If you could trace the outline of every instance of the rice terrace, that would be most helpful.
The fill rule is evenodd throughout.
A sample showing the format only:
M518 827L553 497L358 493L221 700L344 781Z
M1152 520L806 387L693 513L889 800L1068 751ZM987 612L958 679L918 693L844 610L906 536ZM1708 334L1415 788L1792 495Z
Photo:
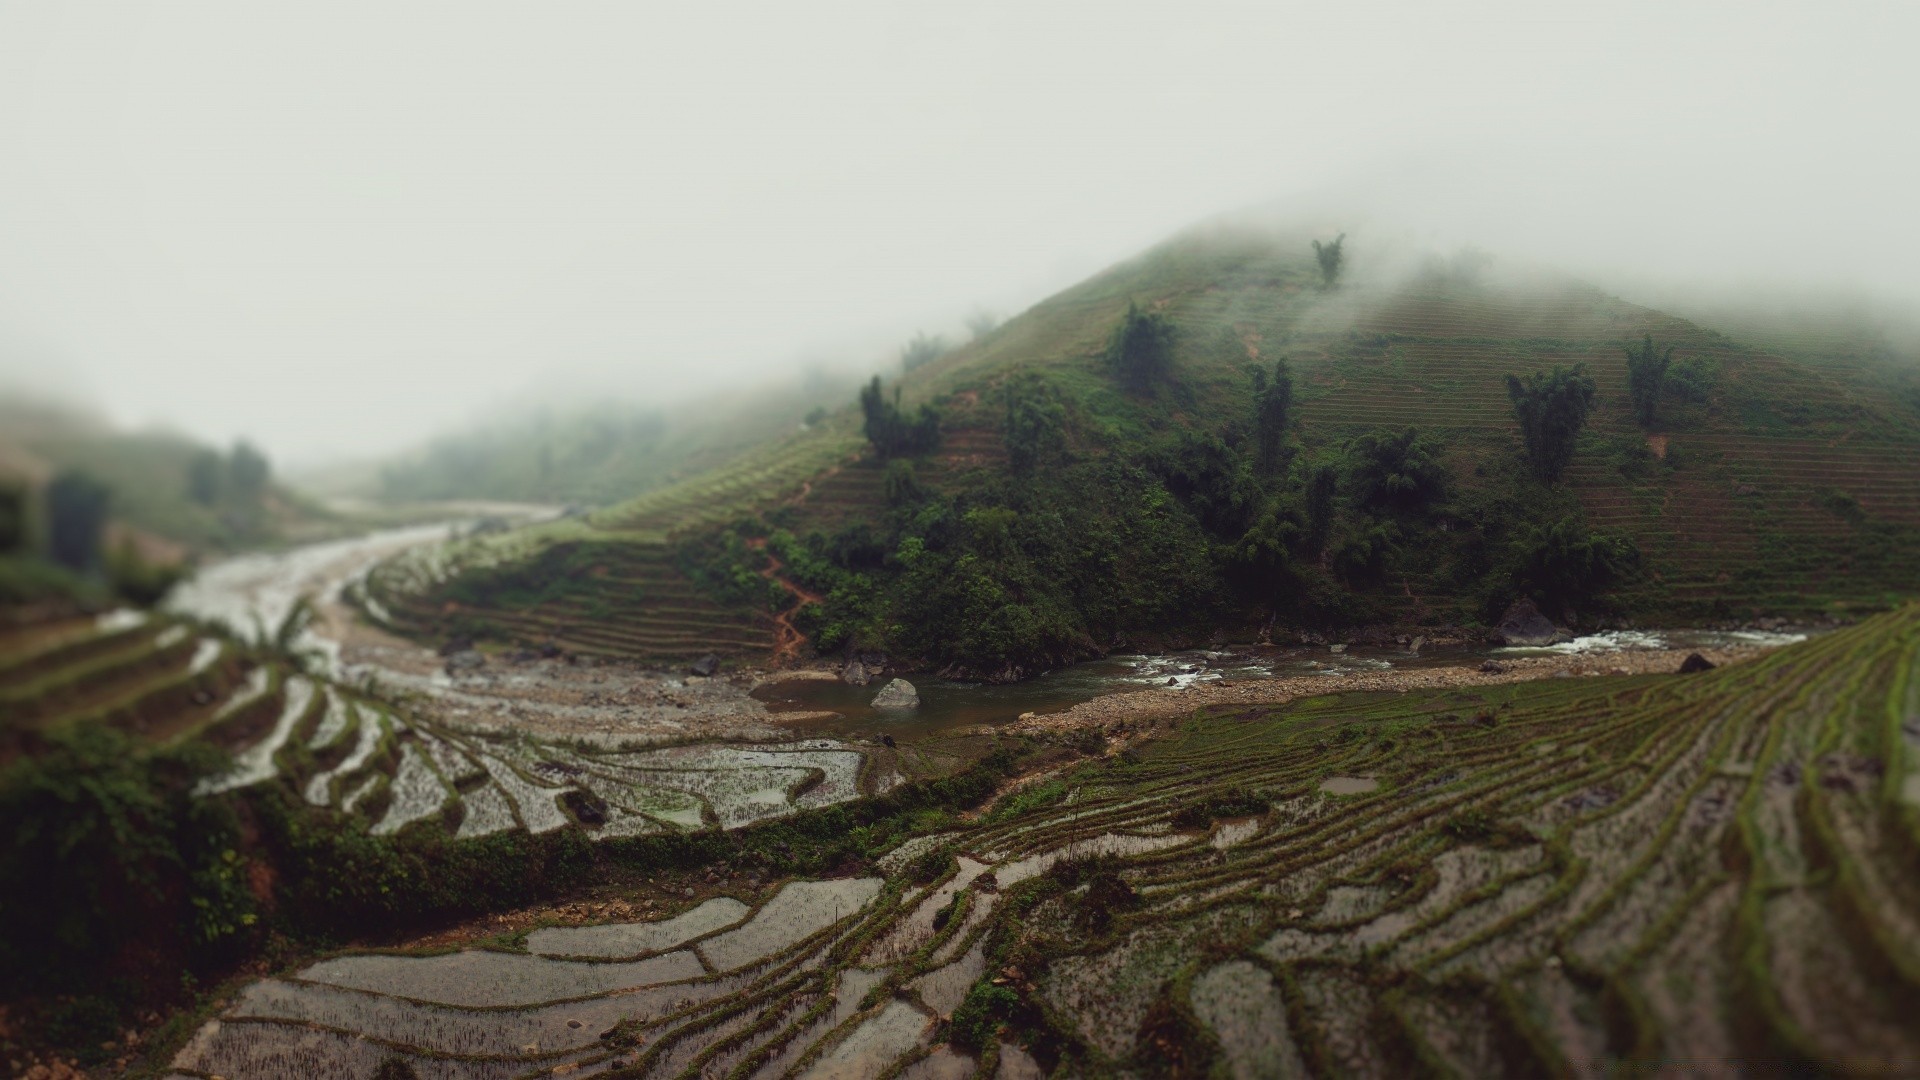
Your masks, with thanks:
M0 5L0 1074L31 1080L861 1080L1920 1077L1920 284L1910 117L1920 19L1898 6L1774 5L1765 12L1507 5L1113 5L940 11L909 5L330 5Z

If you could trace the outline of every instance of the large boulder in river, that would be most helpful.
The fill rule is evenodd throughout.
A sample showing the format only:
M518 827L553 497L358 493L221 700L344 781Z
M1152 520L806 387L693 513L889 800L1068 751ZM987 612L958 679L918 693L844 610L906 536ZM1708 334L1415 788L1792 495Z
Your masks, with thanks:
M1562 632L1553 622L1542 614L1531 600L1523 599L1510 606L1502 617L1495 632L1496 639L1502 644L1509 646L1535 647L1552 644L1561 637Z
M870 675L864 663L857 657L848 661L839 677L847 684L859 686L865 686L870 680Z
M1716 665L1697 652L1688 655L1683 661L1678 670L1679 674L1693 674L1714 669Z
M894 678L882 689L871 702L872 707L879 709L908 709L917 708L920 703L916 688L904 679Z

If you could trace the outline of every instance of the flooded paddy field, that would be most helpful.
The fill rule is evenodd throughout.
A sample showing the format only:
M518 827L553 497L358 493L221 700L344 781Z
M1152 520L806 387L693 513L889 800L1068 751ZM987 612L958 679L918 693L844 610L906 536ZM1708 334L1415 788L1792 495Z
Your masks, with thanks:
M527 935L336 956L244 987L173 1059L180 1075L360 1077L404 1065L414 1076L997 1076L1146 1074L1526 1076L1639 1072L1673 1061L1709 1061L1706 1072L1737 1076L1762 1059L1811 1073L1907 1076L1920 1069L1920 1034L1913 1025L1920 807L1904 794L1919 771L1920 606L1713 671L1683 677L1665 672L1309 696L1286 704L1204 708L1161 737L1045 768L976 813L945 818L832 874L781 878L718 876L703 892L648 916L550 915Z

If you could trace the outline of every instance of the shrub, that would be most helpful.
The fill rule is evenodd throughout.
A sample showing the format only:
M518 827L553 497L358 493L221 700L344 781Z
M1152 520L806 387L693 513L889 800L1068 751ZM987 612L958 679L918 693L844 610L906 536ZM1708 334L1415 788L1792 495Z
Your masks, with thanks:
M1718 381L1718 364L1710 359L1701 357L1686 357L1675 361L1667 372L1664 386L1673 396L1684 402L1704 404Z
M986 979L974 986L952 1015L950 1038L955 1045L977 1051L991 1044L1003 1024L1013 1019L1021 1012L1023 1003L1018 991L1006 986L996 986Z
M1349 442L1347 448L1347 477L1350 490L1359 505L1377 511L1417 511L1442 497L1446 490L1447 473L1439 458L1439 448L1432 440L1422 437L1417 429L1410 427L1399 433L1378 429L1362 434Z
M1533 597L1552 612L1563 611L1569 604L1591 598L1638 562L1638 548L1629 540L1587 530L1577 517L1570 516L1524 530L1515 541L1515 564L1511 580L1517 592Z
M1027 475L1043 464L1064 452L1066 409L1053 385L1038 374L1020 373L1008 379L1004 388L1007 404L1004 440L1009 456L1009 468L1017 475Z
M940 416L931 405L922 404L916 413L909 417L900 406L900 390L897 386L890 400L884 394L880 377L876 375L860 392L859 400L864 416L864 433L882 459L896 456L927 454L938 448L940 437Z
M1525 380L1511 374L1507 375L1507 387L1520 428L1527 457L1537 476L1550 483L1557 481L1572 457L1576 440L1593 407L1598 387L1582 365L1577 363L1572 369L1555 367L1550 374L1536 372Z
M1111 338L1106 354L1106 362L1126 384L1136 389L1148 389L1171 370L1172 350L1176 334L1172 321L1160 313L1141 310L1137 304L1130 302L1127 312Z

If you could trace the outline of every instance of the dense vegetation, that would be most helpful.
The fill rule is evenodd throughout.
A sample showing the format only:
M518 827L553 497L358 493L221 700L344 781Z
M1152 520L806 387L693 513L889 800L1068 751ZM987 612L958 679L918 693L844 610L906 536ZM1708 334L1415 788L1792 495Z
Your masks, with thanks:
M1587 531L1577 503L1528 475L1514 460L1457 497L1440 442L1414 428L1369 431L1311 448L1290 427L1291 376L1286 361L1250 370L1241 394L1243 412L1214 430L1171 422L1185 388L1165 322L1133 305L1115 329L1105 358L1127 391L1117 394L1099 382L1023 370L1003 380L1005 464L943 489L920 483L906 457L926 457L932 449L898 434L902 413L875 382L862 394L876 450L888 456L885 514L830 530L793 531L800 514L778 510L687 546L701 555L700 579L731 600L763 592L762 558L745 540L762 536L792 582L824 599L795 616L819 652L878 651L919 658L960 676L1011 679L1146 640L1200 641L1223 625L1344 626L1379 619L1353 587L1394 579L1408 563L1441 564L1487 618L1524 593L1562 614L1633 571L1632 542ZM921 424L938 424L923 405Z

